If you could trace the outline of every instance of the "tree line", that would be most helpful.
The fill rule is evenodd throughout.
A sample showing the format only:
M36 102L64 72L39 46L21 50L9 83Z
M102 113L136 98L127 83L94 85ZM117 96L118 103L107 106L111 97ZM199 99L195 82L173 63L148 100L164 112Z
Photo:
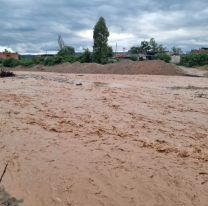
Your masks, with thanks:
M153 37L152 39L151 37L150 41L142 41L140 46L134 46L130 48L129 52L131 52L133 54L146 54L147 52L158 53L163 53L165 52L167 48L162 45L163 44L158 44ZM176 55L177 55L181 52L182 52L181 48L173 46L171 49L172 52Z
M108 59L113 56L113 51L112 47L108 45L108 38L110 34L104 18L100 17L93 30L93 51L91 52L87 47L84 51L80 56L75 56L75 49L71 46L67 46L60 34L58 37L59 52L55 56L46 58L42 57L35 57L31 59L27 59L20 56L20 59L18 60L12 58L6 59L0 59L0 65L1 63L6 67L15 67L19 65L23 65L29 67L31 67L37 64L42 64L46 66L51 66L55 64L63 63L68 62L73 63L77 61L81 63L95 63L104 64L117 62L120 60L118 59L115 61ZM160 59L166 62L170 62L171 58L169 55L165 54L167 48L162 45L157 43L153 37L148 41L142 41L140 45L131 47L129 51L133 54L130 59L137 62L139 54L147 54L148 51L154 53L153 59ZM195 64L200 65L204 63L208 63L207 58L207 54L204 53L196 54L192 52L190 56L186 55L187 56L182 56L181 60L181 64L186 65L191 65ZM171 49L174 54L178 54L182 51L180 48L173 46ZM200 59L204 60L200 62ZM6 50L5 52L10 52Z

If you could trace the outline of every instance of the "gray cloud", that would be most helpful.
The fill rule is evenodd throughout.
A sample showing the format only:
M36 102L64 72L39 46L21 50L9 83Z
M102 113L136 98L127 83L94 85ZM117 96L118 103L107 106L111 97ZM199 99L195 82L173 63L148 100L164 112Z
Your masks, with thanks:
M93 0L89 1L83 0L78 0L74 1L68 0L51 1L43 0L0 0L0 26L1 30L0 37L0 49L6 47L18 52L23 53L53 51L58 50L57 41L57 37L60 33L67 44L75 47L76 51L80 51L86 47L92 47L93 43L92 35L90 36L94 26L98 20L100 16L104 17L110 32L109 44L114 47L117 41L119 51L124 47L128 49L134 45L139 45L142 40L147 40L154 37L157 42L161 43L169 49L173 46L179 46L185 50L189 50L193 48L198 48L204 46L208 46L208 38L206 34L208 18L207 14L208 10L208 2L204 0L197 1L193 0L177 0L173 1L167 0L163 1L159 0L134 0L130 1L122 0Z

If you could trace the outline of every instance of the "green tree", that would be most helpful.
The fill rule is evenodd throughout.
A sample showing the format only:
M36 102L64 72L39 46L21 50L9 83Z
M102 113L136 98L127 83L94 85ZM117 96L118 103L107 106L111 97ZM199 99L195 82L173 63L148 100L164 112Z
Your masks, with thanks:
M144 54L148 52L148 51L161 53L165 52L166 48L165 47L164 48L162 44L158 45L158 44L153 37L152 39L151 37L150 41L143 41L141 42L141 46L136 47L136 46L131 47L130 51L131 51L132 54L137 54L144 53Z
M138 54L142 53L142 51L141 47L137 46L139 47L134 46L130 48L131 55L132 54Z
M165 46L164 48L162 44L160 44L158 45L154 38L152 38L150 39L150 43L149 43L151 48L150 48L152 52L156 52L161 53L165 52L166 48Z
M82 49L85 51L78 57L80 63L88 63L92 62L92 55L89 49L88 48L84 49L86 48Z
M106 25L105 19L102 17L100 17L98 22L96 24L94 28L93 35L94 42L93 49L93 57L95 62L100 63L101 63L102 59L107 57L108 55L108 38L110 34L109 33L108 29Z
M108 46L108 55L106 56L110 57L113 57L113 50L112 46Z
M164 53L166 49L167 48L162 46L164 45L160 44L158 47L158 48L157 52L160 53Z
M151 49L150 47L151 51L156 52L158 51L158 45L153 37L152 39L151 37L150 41L149 46L150 44Z
M150 45L148 41L142 41L141 44L141 49L143 53L145 53L151 49Z
M173 46L171 49L171 51L175 54L173 55L177 55L181 52L182 52L181 48Z
M65 46L56 54L59 56L74 55L75 55L75 49L73 47L69 46Z

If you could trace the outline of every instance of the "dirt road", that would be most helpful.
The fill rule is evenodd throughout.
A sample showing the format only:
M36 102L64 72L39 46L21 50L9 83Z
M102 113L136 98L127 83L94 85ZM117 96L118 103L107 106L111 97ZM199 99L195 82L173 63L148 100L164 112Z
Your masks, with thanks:
M208 119L207 78L201 78L173 76L153 76L97 75L84 75L18 72L18 78L0 79L0 171L3 171L5 164L9 162L7 171L3 179L2 184L6 191L18 199L24 199L23 206L69 205L75 206L153 206L183 206L207 206L208 200Z

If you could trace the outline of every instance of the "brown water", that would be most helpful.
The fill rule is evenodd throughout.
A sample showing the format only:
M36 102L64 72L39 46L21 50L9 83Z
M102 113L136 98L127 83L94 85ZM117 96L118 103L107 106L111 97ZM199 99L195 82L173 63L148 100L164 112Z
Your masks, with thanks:
M102 205L123 206L129 205L136 206L152 205L156 206L167 205L194 205L207 206L208 198L208 135L208 114L207 99L194 97L196 90L176 90L168 89L174 86L187 87L190 83L196 87L207 87L207 80L202 78L147 76L86 75L81 77L74 75L65 75L66 79L84 83L83 86L43 79L4 79L5 83L0 82L0 171L3 171L5 164L9 161L8 169L2 181L2 187L17 199L23 198L25 206L65 205L94 206ZM54 74L40 74L52 78L58 77ZM127 87L111 87L115 85L127 85Z

